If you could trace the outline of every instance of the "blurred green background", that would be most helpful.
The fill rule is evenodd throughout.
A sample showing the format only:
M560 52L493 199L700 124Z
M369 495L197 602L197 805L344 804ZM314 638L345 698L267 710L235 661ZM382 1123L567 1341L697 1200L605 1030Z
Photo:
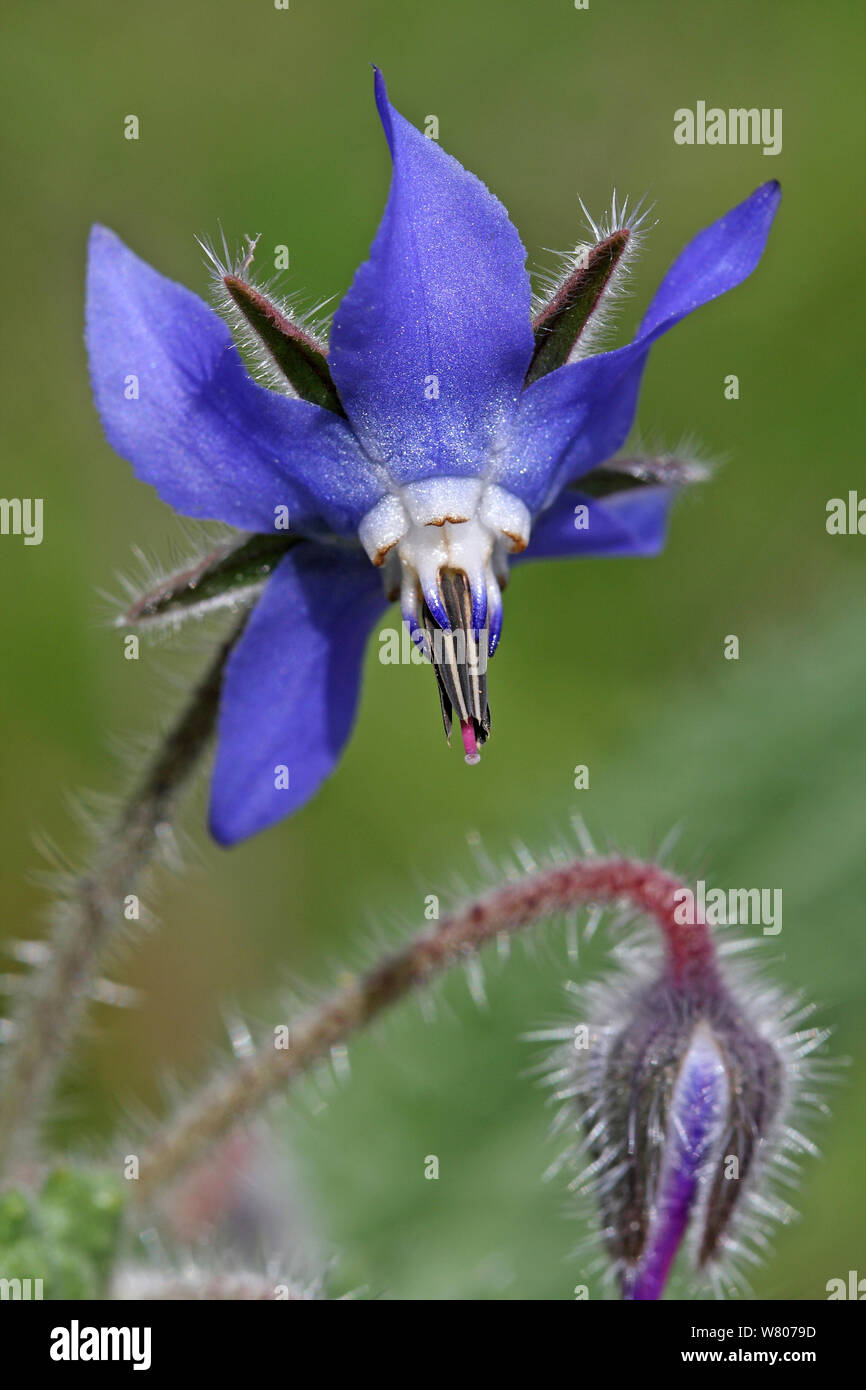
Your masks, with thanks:
M140 1009L101 1014L66 1086L57 1138L94 1147L132 1112L163 1107L166 1073L194 1082L225 1044L225 1002L268 1026L282 1018L276 981L327 984L395 922L422 927L424 894L448 895L476 879L466 835L477 831L494 860L518 839L542 855L581 813L600 842L650 855L676 823L682 826L677 865L723 886L782 887L785 928L765 951L775 976L817 998L835 1029L834 1052L853 1058L797 1200L803 1218L779 1232L775 1255L752 1279L760 1298L823 1298L826 1280L866 1266L862 1147L866 1109L863 947L865 538L826 535L826 500L865 484L858 400L864 323L849 288L862 264L862 227L855 211L860 78L855 5L837 1L830 14L776 0L734 0L723 6L595 0L582 12L566 0L442 0L437 5L298 0L280 12L270 2L6 4L0 93L5 245L3 495L45 498L45 543L0 537L3 604L2 757L3 929L14 938L34 934L45 896L27 874L39 864L34 831L74 847L67 792L118 785L111 746L163 726L212 637L189 631L127 663L100 591L116 591L134 546L166 558L181 524L107 447L90 401L81 333L85 237L91 221L105 221L156 267L204 293L207 279L193 234L262 232L262 244L291 247L290 286L313 303L344 292L374 233L387 189L388 163L372 100L371 60L384 67L393 101L415 124L436 113L442 143L504 199L537 268L580 235L579 194L597 216L616 190L655 199L657 219L617 326L624 342L670 260L697 230L772 176L786 193L763 265L743 287L681 326L654 351L638 412L641 439L673 447L688 435L725 464L710 484L681 502L664 557L523 567L507 592L505 638L490 674L494 735L478 770L445 748L430 671L381 666L371 644L358 728L338 774L296 819L229 853L210 845L202 829L203 791L188 807L189 874L160 882L159 924L124 966L121 977L145 991ZM562 1183L540 1181L555 1152L522 1033L564 1012L560 985L570 972L559 933L489 972L487 1011L474 1007L462 978L446 983L437 1022L427 1023L414 1003L351 1049L352 1083L273 1115L298 1157L296 1175L322 1241L341 1256L340 1279L395 1297L568 1298L586 1270L570 1253L583 1233ZM675 108L706 104L784 108L784 151L769 159L757 147L681 148L672 139ZM575 764L589 764L590 790L573 790ZM725 635L740 636L740 661L723 660ZM424 1156L440 1156L440 1181L424 1181ZM726 374L739 375L740 400L723 399ZM122 138L128 113L141 121L139 142Z

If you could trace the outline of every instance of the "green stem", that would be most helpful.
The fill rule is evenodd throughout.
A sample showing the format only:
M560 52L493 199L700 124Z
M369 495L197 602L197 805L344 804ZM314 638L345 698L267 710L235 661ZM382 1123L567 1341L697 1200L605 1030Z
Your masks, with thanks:
M157 849L160 830L170 821L179 794L194 770L214 730L224 666L231 649L241 632L244 618L222 646L133 794L127 799L99 847L89 870L77 879L57 919L46 966L34 976L22 1000L0 1076L0 1175L29 1155L33 1139L60 1070L81 1025L88 998L109 940L126 926L122 904Z

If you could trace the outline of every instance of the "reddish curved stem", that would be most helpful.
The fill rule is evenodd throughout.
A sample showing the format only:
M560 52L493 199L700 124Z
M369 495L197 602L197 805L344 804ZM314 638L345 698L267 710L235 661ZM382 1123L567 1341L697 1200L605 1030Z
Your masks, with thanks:
M287 1048L267 1046L211 1082L153 1141L141 1159L137 1194L142 1197L173 1178L204 1149L260 1107L268 1098L327 1056L333 1048L415 988L424 985L453 965L472 957L488 943L544 919L589 904L623 902L653 917L662 934L673 982L678 985L692 979L715 980L717 971L713 941L705 924L682 925L675 914L684 883L652 864L621 858L607 858L547 867L516 882L491 890L444 918L437 929L421 936L358 978L352 979L291 1030Z

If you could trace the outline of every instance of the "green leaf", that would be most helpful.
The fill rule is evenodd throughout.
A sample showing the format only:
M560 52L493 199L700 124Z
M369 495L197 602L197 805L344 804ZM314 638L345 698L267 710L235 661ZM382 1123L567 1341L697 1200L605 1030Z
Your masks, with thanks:
M539 378L566 363L592 315L596 310L610 284L617 266L628 245L631 234L626 227L615 232L580 255L575 267L556 289L533 321L535 351L527 373L526 386L530 385Z
M126 1198L126 1186L120 1177L105 1170L62 1167L51 1171L38 1194L12 1188L0 1195L0 1277L10 1281L32 1281L41 1280L43 1299L97 1299L105 1297L118 1247Z
M30 1207L27 1199L19 1190L11 1189L0 1194L0 1251L22 1238L27 1232L30 1215Z

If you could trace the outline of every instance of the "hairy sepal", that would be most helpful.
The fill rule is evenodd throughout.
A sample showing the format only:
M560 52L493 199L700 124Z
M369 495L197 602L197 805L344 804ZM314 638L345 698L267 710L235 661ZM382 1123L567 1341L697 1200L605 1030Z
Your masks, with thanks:
M710 468L696 460L664 454L653 456L634 456L612 459L576 480L571 489L591 498L599 499L647 487L682 488L707 481L711 474Z
M328 366L326 341L275 294L271 285L255 285L248 277L258 238L247 237L243 254L232 257L224 238L221 254L209 241L199 241L209 261L213 279L213 295L217 309L229 325L240 351L247 356L253 375L269 388L307 400L340 415L344 412Z
M257 598L270 575L288 549L299 541L296 536L255 534L239 543L228 541L211 549L140 594L116 620L116 626L135 629L176 627L188 619L206 617L218 609L233 608Z
M260 346L297 396L340 414L344 414L332 379L323 347L309 334L289 319L273 301L257 288L234 275L228 274L222 278L226 292Z
M526 379L526 386L530 385L540 377L572 360L576 347L591 318L599 308L606 293L612 288L616 270L628 247L631 236L629 228L621 228L594 245L577 247L564 274L534 317L535 348Z

